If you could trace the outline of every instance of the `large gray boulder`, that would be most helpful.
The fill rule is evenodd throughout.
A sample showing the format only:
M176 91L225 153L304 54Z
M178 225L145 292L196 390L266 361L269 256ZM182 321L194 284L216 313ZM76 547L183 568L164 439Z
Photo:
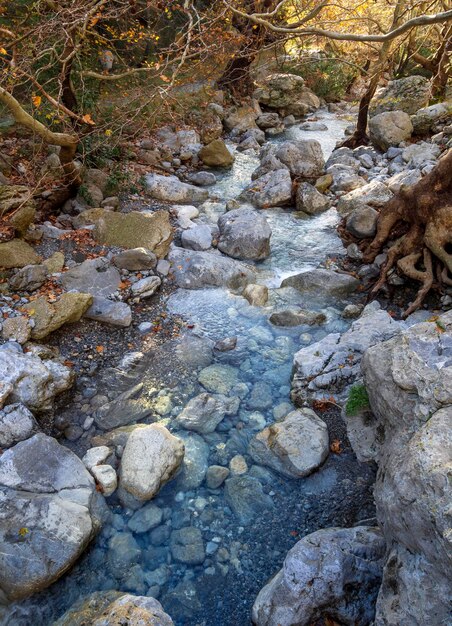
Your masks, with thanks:
M240 208L226 213L219 218L218 223L220 234L218 242L218 249L229 256L237 259L250 260L262 260L266 258L270 255L270 246L271 230L265 217L261 214L248 208Z
M386 561L382 585L377 602L376 625L401 624L446 624L450 615L450 574L452 562L451 516L450 505L452 494L450 479L450 460L452 456L452 439L450 426L452 417L452 311L440 317L415 325L389 340L370 347L362 359L362 369L372 412L374 438L355 440L359 452L377 461L379 468L374 492L378 519L391 550Z
M385 542L378 528L358 527L348 529L332 528L317 531L305 537L292 548L287 555L282 568L260 592L253 606L252 621L257 626L307 626L326 616L348 626L365 626L373 621L375 600L382 577L383 559L385 552Z
M41 411L50 410L53 406L53 401L56 396L72 386L74 379L74 374L70 368L66 366L47 351L36 350L23 353L17 344L11 342L3 345L0 350L0 408L7 404L20 403L32 411Z
M292 183L290 174L288 169L283 168L269 171L253 181L249 186L244 189L240 196L241 199L249 201L255 206L259 208L266 208L288 204L292 196Z
M165 176L152 173L146 175L146 187L152 198L159 200L183 204L198 204L207 200L209 195L207 190L182 182L175 176Z
M280 144L269 144L262 150L262 158L270 156L273 156L285 165L294 177L298 177L311 179L316 178L322 175L324 171L325 163L321 146L317 140L313 139L300 139L296 140L286 141Z
M196 252L185 250L181 248L173 248L168 258L171 263L176 282L179 287L187 289L201 289L207 287L228 287L235 290L243 289L249 283L254 281L254 271L248 266L219 253L206 252L202 251Z
M56 440L43 434L37 434L3 453L0 458L0 595L3 602L21 599L46 588L72 566L100 527L100 505L102 501L93 479L79 458L73 453L59 444Z
M3 410L0 410L0 448L5 449L10 447L21 441L27 439L40 430L39 427L33 415L24 405L19 403L6 406Z
M320 108L320 101L318 97L305 86L303 78L294 74L280 74L271 74L261 81L253 96L258 102L270 108L284 111L285 115L291 115L301 116Z
M386 111L392 111L399 110L411 115L415 114L419 110L427 105L430 95L430 82L427 78L415 75L389 82L387 86L378 90L371 102L369 110L371 116L377 115Z
M309 475L323 463L329 452L329 439L327 425L311 409L306 408L290 412L282 421L273 423L260 432L250 443L248 451L256 463L270 467L285 476L292 478L299 478Z
M372 304L365 308L361 317L354 322L349 330L342 335L338 333L329 334L321 340L299 350L294 356L294 366L292 384L292 399L296 405L304 405L309 397L322 397L327 393L335 393L342 397L346 396L346 391L351 382L360 376L360 364L364 353L369 347L394 336L406 327L404 323L394 320L386 311L380 310L378 305Z
M385 151L392 146L397 146L411 137L413 130L413 125L409 116L406 112L396 110L382 113L370 118L369 123L369 135L372 142L375 146Z
M139 429L134 429L128 438L121 460L120 471L120 489L131 495L137 500L143 502L151 499L157 494L161 487L173 477L182 461L184 456L184 444L180 439L172 435L164 426L157 424L152 424Z
M118 626L126 624L131 626L174 626L172 619L164 611L160 603L153 597L141 596L135 596L131 594L117 591L106 591L94 593L77 601L64 615L55 622L53 626L111 626Z

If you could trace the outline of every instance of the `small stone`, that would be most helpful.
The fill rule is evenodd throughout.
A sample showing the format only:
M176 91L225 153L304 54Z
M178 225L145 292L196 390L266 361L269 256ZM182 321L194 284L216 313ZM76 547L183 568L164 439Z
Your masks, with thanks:
M149 250L141 247L122 251L122 252L112 257L112 260L115 266L121 269L125 269L130 271L134 271L154 269L157 264L157 258L155 254Z
M201 531L195 527L185 527L178 530L174 530L171 535L170 542L171 553L176 561L192 565L202 564L205 559L205 550Z
M0 448L5 449L10 447L21 441L27 439L39 431L39 427L32 413L22 404L17 403L6 406L3 410L0 410Z
M82 458L82 461L89 471L95 466L104 464L105 461L111 453L110 447L105 446L98 446L89 449Z
M213 465L208 468L206 476L206 484L209 489L218 489L224 482L230 474L230 470L225 467L217 465Z
M91 472L100 487L102 492L105 497L107 497L113 494L117 487L117 478L116 471L109 465L96 465L91 468Z
M47 259L43 260L43 265L47 268L47 272L50 274L57 273L61 272L64 266L65 260L64 253L57 251L52 256Z
M130 326L132 319L132 311L129 305L123 302L118 302L110 300L106 298L94 296L92 305L89 308L84 315L85 318L123 328Z
M247 473L248 467L245 458L241 455L235 455L231 460L229 464L230 471L232 475L242 475Z
M161 279L157 276L152 276L145 278L141 279L132 285L131 290L133 296L137 296L141 298L148 298L152 296L157 290L161 284Z
M245 288L242 294L248 301L252 306L263 306L267 303L268 299L268 287L263 285L249 284Z
M5 319L2 326L2 337L8 341L16 341L21 344L26 343L31 335L31 328L28 317L23 316Z
M33 291L41 287L47 279L47 268L43 265L27 265L19 270L10 278L9 283L10 288L15 291Z
M145 533L161 524L163 517L163 511L159 507L152 503L146 505L134 513L128 522L128 526L130 530L135 533Z
M228 365L214 364L201 370L198 376L199 383L209 391L215 393L228 394L237 381L238 377L238 370Z
M233 337L229 337L222 340L217 341L214 346L214 350L216 350L220 352L225 352L229 351L234 350L237 344L237 337L235 336Z

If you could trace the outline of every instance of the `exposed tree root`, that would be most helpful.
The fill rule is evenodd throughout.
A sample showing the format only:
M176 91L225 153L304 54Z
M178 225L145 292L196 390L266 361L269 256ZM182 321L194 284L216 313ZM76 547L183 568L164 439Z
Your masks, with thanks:
M371 264L387 242L394 239L394 234L402 223L408 225L408 231L389 246L386 261L381 269L380 276L370 294L375 295L385 284L389 271L396 265L405 276L420 282L421 286L414 301L404 313L404 318L421 306L427 294L433 286L452 285L452 150L449 150L438 162L437 166L417 184L396 194L381 210L378 222L376 236L364 251L364 261Z

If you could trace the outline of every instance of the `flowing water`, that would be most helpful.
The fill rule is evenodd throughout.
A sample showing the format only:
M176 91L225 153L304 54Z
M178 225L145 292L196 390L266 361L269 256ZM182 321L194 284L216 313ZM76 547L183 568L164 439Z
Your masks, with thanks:
M291 369L294 352L331 332L344 331L348 324L339 315L345 303L304 297L292 290L270 289L270 306L292 303L327 313L327 322L318 327L276 328L268 322L269 309L250 306L246 300L223 289L178 290L168 298L167 310L184 318L190 327L179 344L181 359L188 362L192 371L171 387L150 378L142 367L139 379L150 394L168 405L168 412L159 420L185 439L186 460L183 472L161 490L153 502L161 510L155 527L143 533L133 532L128 525L131 515L111 498L112 517L75 568L47 591L11 609L2 623L17 625L48 625L78 599L96 590L116 589L142 595L156 595L178 626L244 626L250 623L250 609L259 590L281 566L285 555L299 538L322 527L353 524L373 514L371 490L374 475L369 467L358 463L348 447L339 455L331 455L319 471L302 480L289 480L254 464L247 452L248 442L259 430L289 410ZM337 214L334 209L313 218L289 209L264 210L272 229L271 256L257 266L257 282L276 289L285 276L316 267L327 258L345 253L336 233ZM234 379L231 393L242 399L238 415L224 418L214 433L202 436L176 428L173 419L191 397L203 391L196 380L200 369L210 362L212 342L232 336L237 337L237 348L228 352L213 351L213 363L231 366L227 371ZM256 488L248 493L241 505L250 515L248 520L238 518L225 494L225 489L209 490L203 480L207 465L227 465L235 455L243 455ZM212 224L225 209L225 201L238 197L258 163L258 156L238 153L234 165L211 190L219 201L207 203L198 221ZM321 121L329 127L327 132L304 132L295 126L273 141L302 137L319 139L326 159L348 123L326 112L320 112ZM170 546L173 531L191 526L201 530L203 547L195 544L187 558L193 564L175 561ZM326 415L331 438L344 438L343 426L337 416Z

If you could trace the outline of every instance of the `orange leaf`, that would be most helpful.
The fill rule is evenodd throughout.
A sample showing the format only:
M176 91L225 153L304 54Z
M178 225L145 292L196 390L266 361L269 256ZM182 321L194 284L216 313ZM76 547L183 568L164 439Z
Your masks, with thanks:
M32 97L32 101L34 106L37 108L41 105L42 100L41 96L37 95L33 96Z
M101 353L105 352L104 351L104 346L100 345L97 345L96 348L96 352Z
M341 447L341 443L338 439L334 439L336 440L333 440L330 446L331 453L332 452L336 454L340 454L342 451Z
M90 114L89 113L84 115L83 114L82 120L87 124L91 125L95 125L95 123Z

